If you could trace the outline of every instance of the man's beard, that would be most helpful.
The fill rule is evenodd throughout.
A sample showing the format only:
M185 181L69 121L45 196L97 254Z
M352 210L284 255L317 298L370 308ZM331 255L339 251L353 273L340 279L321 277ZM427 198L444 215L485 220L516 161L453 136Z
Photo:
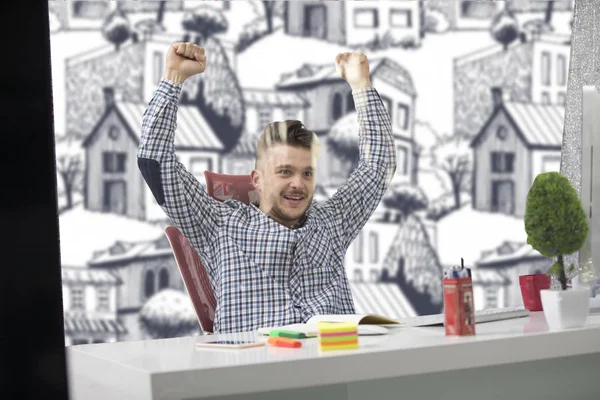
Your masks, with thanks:
M279 203L273 201L273 207L272 205L271 213L282 222L293 222L302 219L310 205L312 201L312 196L311 198L305 197L304 201L305 203L304 207L291 214L282 207L279 206Z

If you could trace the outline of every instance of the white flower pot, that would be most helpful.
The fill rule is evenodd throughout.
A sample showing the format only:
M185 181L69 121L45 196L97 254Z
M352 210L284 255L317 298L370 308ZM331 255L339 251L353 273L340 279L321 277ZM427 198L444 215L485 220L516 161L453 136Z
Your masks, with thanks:
M566 290L541 290L540 293L545 318L548 325L551 330L556 330L581 327L585 326L589 312L590 287L580 287Z

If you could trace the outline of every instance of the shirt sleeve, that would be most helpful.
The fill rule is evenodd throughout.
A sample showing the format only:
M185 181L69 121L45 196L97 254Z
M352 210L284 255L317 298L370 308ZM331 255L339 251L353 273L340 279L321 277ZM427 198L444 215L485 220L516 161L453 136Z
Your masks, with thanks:
M218 229L232 209L227 203L220 202L208 196L201 183L176 159L174 137L176 129L178 102L182 85L163 79L159 84L143 116L141 139L138 150L138 166L146 183L160 207L199 252L206 254L214 240Z
M390 184L396 170L396 153L390 118L376 89L368 88L354 89L352 92L356 108L359 128L359 160L358 165L347 180L326 203L326 207L330 208L334 216L335 224L341 233L344 244L347 248L356 237L378 206Z

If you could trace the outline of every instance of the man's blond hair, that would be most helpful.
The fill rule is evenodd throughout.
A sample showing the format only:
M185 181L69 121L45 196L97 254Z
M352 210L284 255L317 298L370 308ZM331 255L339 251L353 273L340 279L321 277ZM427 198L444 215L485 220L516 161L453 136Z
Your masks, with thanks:
M320 143L316 133L309 130L303 125L301 121L295 120L287 120L273 122L267 125L261 134L258 140L257 150L255 164L255 168L258 169L259 163L268 149L276 145L283 144L295 147L305 148L311 150L315 162L318 160L320 152Z

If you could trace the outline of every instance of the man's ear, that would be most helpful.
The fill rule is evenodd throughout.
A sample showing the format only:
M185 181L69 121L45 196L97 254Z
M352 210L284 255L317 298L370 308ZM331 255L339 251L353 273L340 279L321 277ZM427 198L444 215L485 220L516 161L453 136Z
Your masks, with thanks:
M253 169L251 173L251 178L252 184L255 189L255 190L259 191L261 190L262 180L260 174L260 173L257 169Z

